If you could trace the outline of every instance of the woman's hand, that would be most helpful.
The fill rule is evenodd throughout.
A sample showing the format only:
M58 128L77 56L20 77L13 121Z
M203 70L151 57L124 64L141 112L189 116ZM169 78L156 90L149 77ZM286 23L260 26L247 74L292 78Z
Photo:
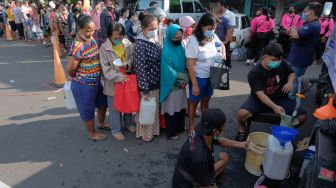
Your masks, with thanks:
M200 90L198 84L193 84L192 87L192 94L195 96L199 96L200 94Z

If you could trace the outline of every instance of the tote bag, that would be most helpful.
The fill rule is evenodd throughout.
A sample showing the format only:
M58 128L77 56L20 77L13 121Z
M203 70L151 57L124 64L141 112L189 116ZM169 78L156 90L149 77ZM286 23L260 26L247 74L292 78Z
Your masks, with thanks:
M229 70L225 65L224 67L224 63L219 64L221 65L215 66L210 67L210 77L211 85L213 88L214 89L225 90L229 90L230 89L229 80Z

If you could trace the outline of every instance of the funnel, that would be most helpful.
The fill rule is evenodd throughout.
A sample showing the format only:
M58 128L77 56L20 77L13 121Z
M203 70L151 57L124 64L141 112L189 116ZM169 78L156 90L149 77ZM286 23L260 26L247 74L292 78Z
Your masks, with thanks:
M336 118L336 109L333 103L334 102L334 98L330 98L328 104L315 110L314 115L317 118L321 120L332 119Z
M281 146L285 146L286 143L291 141L295 138L298 133L299 132L295 129L287 127L279 126L274 126L270 129L272 130L272 135L277 138Z

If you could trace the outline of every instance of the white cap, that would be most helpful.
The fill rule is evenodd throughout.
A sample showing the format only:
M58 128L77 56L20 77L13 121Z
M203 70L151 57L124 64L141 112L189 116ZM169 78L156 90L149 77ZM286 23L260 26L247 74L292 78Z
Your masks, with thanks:
M50 7L54 9L55 9L56 6L54 2L52 1L50 1L49 4Z

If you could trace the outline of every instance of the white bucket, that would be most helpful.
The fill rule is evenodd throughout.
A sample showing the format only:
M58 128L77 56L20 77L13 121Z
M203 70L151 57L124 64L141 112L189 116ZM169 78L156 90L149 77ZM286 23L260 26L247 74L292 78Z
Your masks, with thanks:
M256 176L260 176L262 173L260 167L263 161L269 135L268 133L262 132L254 132L249 134L248 138L249 142L249 148L246 153L245 167L248 172Z
M154 97L151 98L147 101L144 100L144 96L143 98L142 96L140 106L139 119L139 123L142 125L153 125L155 120L156 105L156 98Z

